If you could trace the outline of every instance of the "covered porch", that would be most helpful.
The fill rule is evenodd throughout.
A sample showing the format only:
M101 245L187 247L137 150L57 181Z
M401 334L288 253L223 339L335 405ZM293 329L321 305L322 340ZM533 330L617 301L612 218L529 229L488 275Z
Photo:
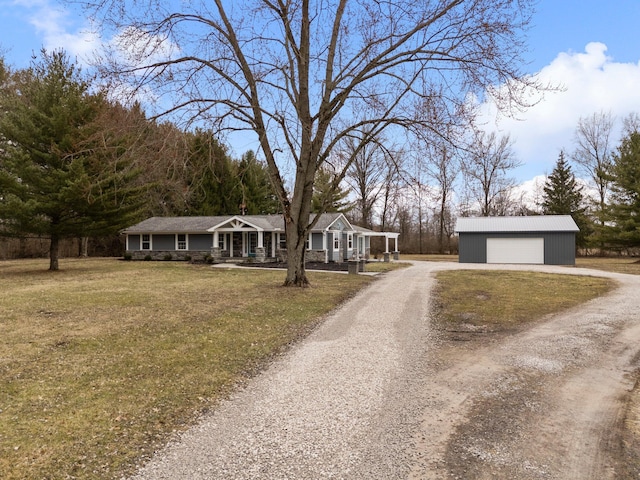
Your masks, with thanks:
M211 254L214 262L238 261L244 259L259 263L267 261L276 261L279 256L280 249L285 247L285 232L270 225L261 225L257 222L253 222L241 217L234 217L209 229L213 236L213 243Z

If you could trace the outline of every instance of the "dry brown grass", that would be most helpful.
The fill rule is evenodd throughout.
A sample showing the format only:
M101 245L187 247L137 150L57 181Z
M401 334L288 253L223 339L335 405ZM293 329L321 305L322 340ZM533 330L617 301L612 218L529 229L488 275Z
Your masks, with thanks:
M580 257L576 259L576 267L588 268L628 274L640 275L640 259L632 257Z
M458 255L451 255L429 254L405 254L401 253L400 258L401 260L416 261L421 261L444 262L458 262Z
M371 277L310 272L311 289L281 288L285 272L214 268L175 262L127 262L111 259L61 260L61 272L47 272L47 260L0 262L0 477L4 480L58 478L101 479L116 478L154 450L174 432L192 424L199 414L215 405L235 384L254 372L272 356L313 327L323 315L370 281Z
M436 273L438 284L434 303L437 307L437 316L446 328L457 328L462 325L480 327L490 331L506 330L539 319L545 315L567 309L603 294L613 288L615 283L608 279L593 277L516 271L464 270L455 270Z

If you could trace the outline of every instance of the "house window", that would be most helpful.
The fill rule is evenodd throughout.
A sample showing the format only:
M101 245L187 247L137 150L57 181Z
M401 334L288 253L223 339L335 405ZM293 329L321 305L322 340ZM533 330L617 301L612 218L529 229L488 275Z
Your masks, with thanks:
M352 248L353 250L353 234L348 234L347 237L347 248L351 250Z
M310 250L310 235L308 235L306 240L305 243L305 248L306 250Z
M142 250L149 250L151 249L151 245L150 234L143 234L142 237Z
M339 250L340 246L339 235L338 233L334 233L333 238L333 249L335 250Z
M279 233L279 247L281 250L285 250L286 248L286 234L282 233Z
M226 239L227 235L223 233L218 235L218 247L221 251L225 251L226 249Z
M178 234L177 237L177 249L180 250L187 250L187 238L186 234Z

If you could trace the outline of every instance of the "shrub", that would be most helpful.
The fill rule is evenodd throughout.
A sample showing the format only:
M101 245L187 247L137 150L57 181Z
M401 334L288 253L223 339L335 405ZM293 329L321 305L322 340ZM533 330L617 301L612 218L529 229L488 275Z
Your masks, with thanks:
M164 258L165 261L171 261L173 257L172 258L172 254L168 253L166 253L163 258Z
M123 257L124 259L124 260L128 261L132 260L132 254L129 252L125 252Z
M152 256L150 254L146 254L148 255L145 255L144 260L146 261L150 261L152 260Z

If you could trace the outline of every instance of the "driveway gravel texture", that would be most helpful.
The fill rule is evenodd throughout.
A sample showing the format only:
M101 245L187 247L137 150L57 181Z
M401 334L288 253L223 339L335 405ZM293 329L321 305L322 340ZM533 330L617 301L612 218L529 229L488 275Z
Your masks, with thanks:
M507 479L603 479L640 478L639 459L625 449L623 426L628 398L637 377L640 347L640 277L568 267L519 265L493 265L416 262L411 267L387 273L325 319L322 325L191 428L162 449L130 479ZM437 270L468 269L524 270L610 277L620 286L607 295L509 334L463 342L434 327L430 317L430 293Z

